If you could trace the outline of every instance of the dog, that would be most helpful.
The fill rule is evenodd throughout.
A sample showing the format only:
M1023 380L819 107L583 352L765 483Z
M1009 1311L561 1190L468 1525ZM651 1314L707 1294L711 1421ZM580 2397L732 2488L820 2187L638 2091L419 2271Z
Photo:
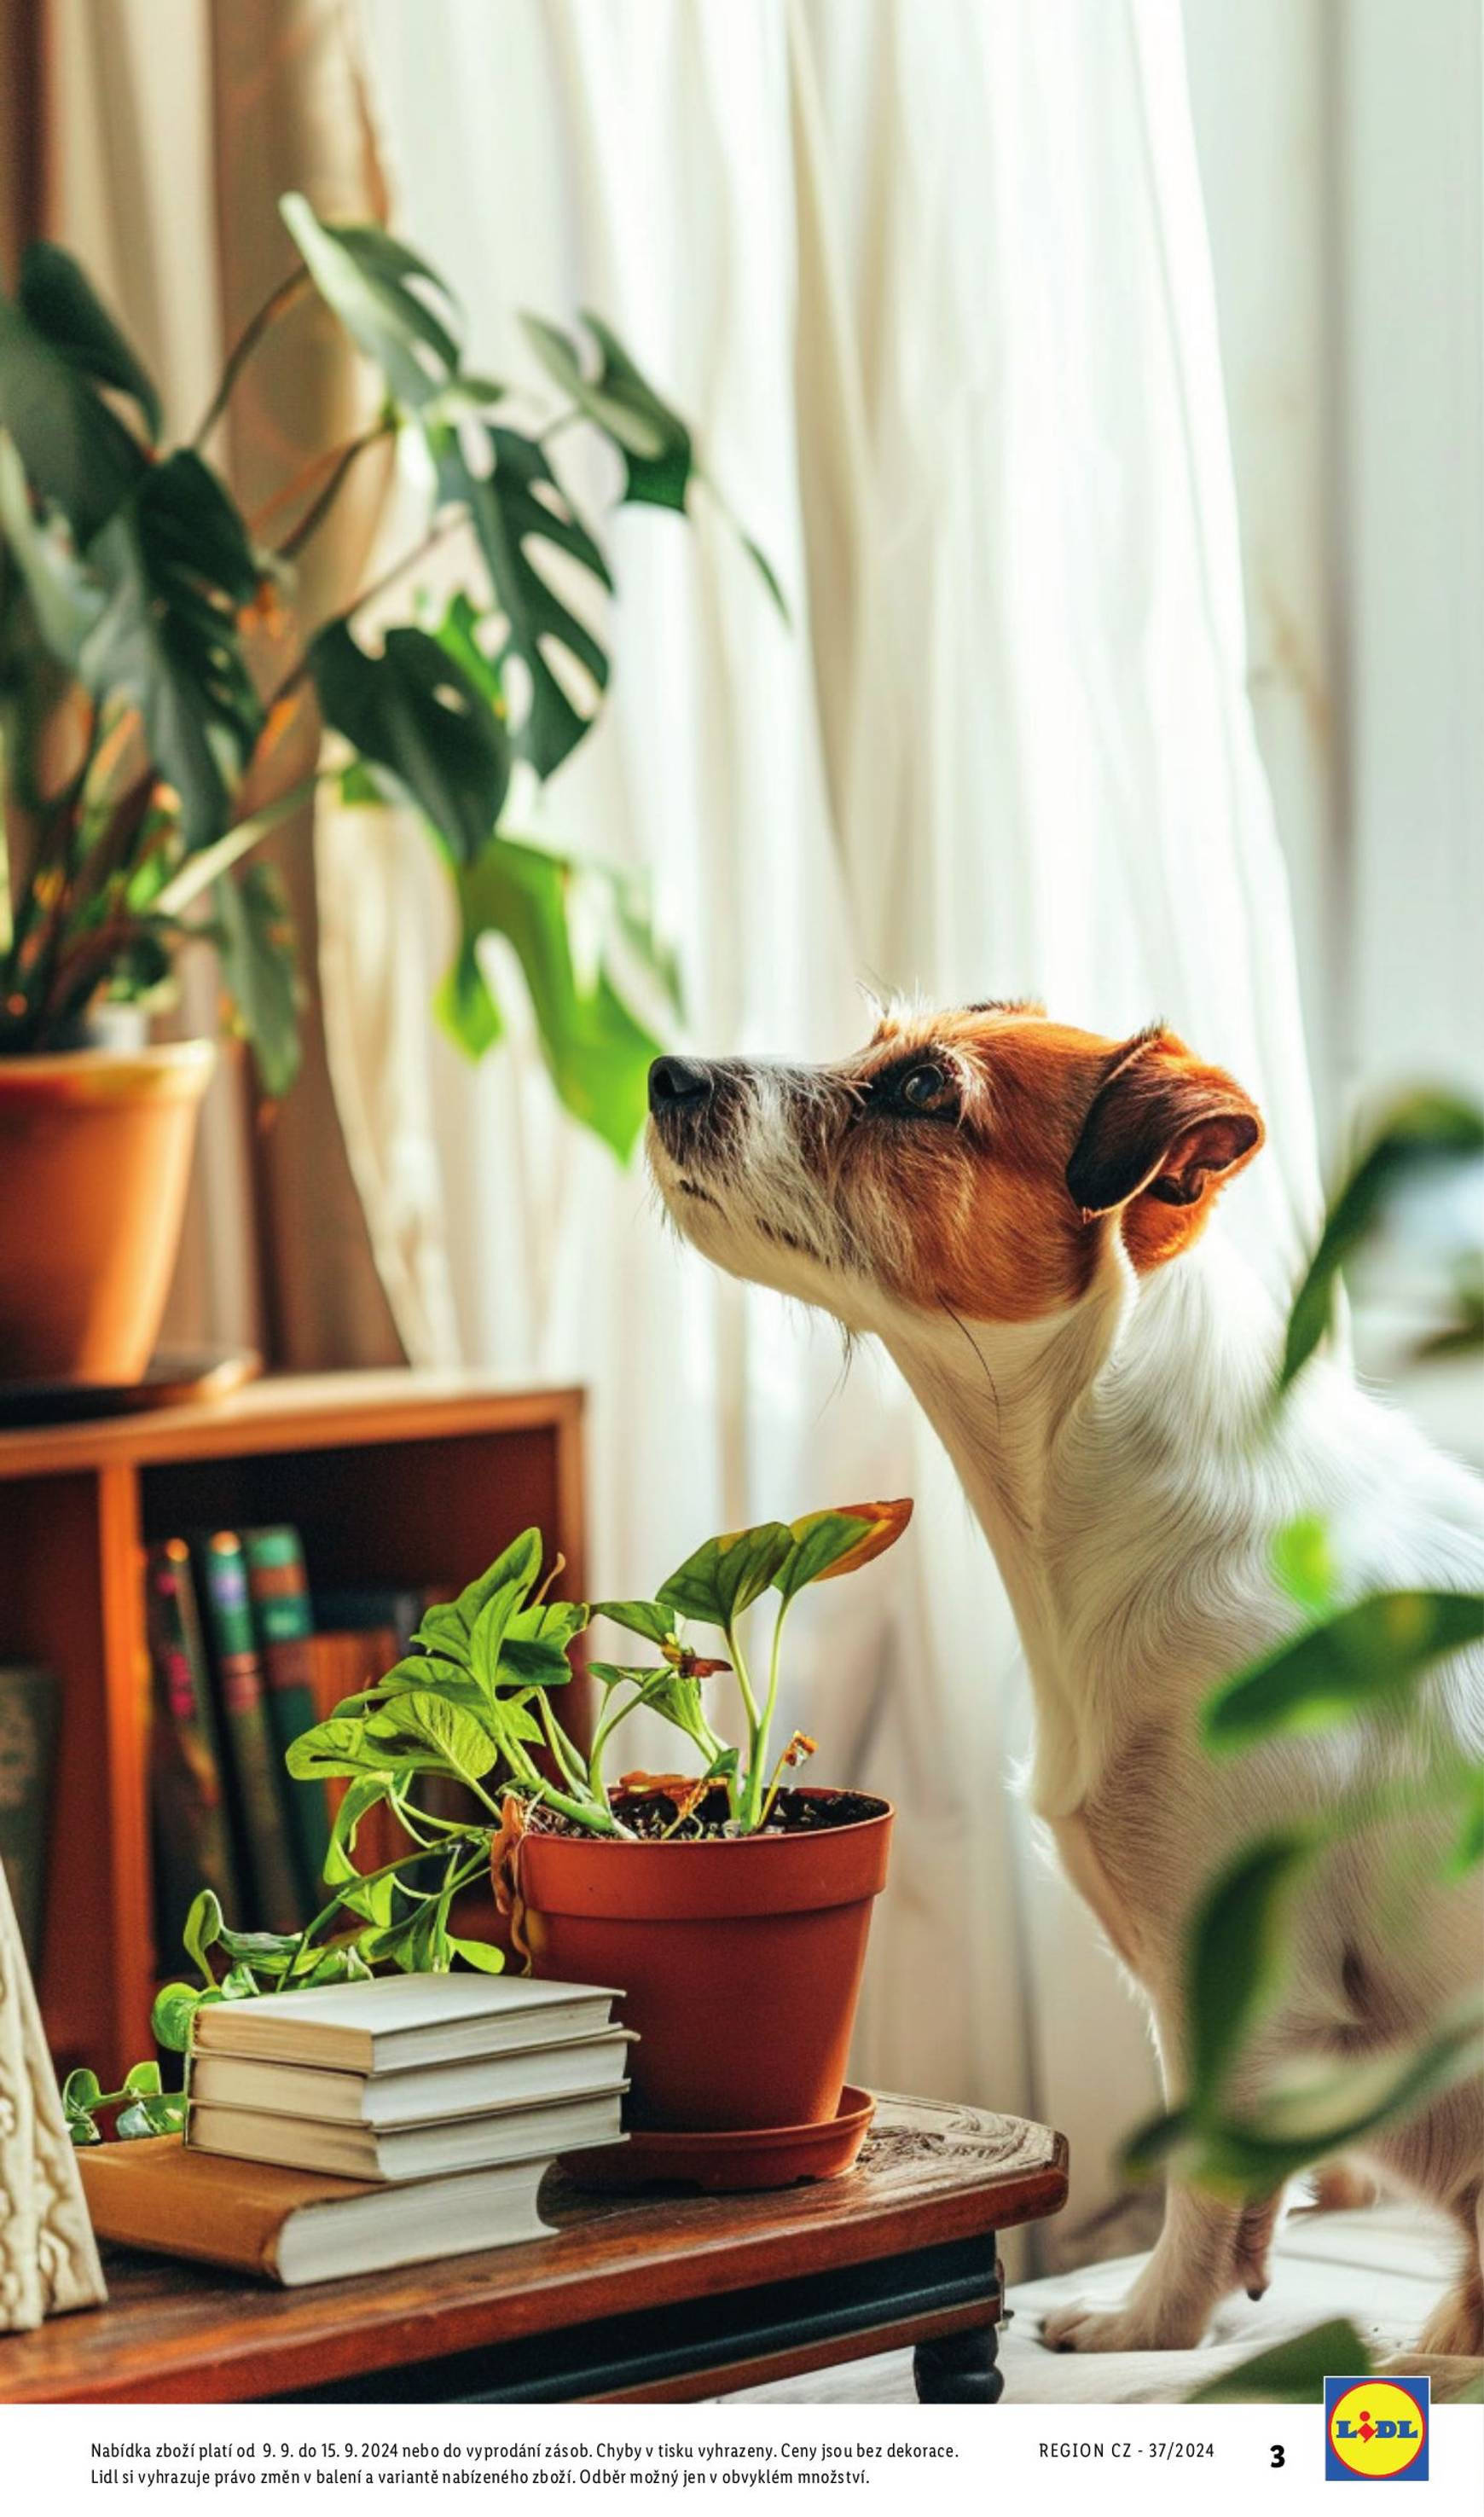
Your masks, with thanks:
M1160 1025L1120 1042L1057 1023L1032 1003L990 1002L940 1014L887 1012L862 1052L827 1066L662 1057L651 1068L648 1158L664 1206L686 1239L723 1269L815 1306L885 1345L945 1443L998 1563L1028 1659L1037 1720L1031 1797L1069 1876L1147 1999L1169 2104L1185 2072L1183 1936L1202 1886L1259 1828L1323 1813L1381 1751L1349 1728L1213 1761L1197 1737L1196 1712L1208 1690L1302 1622L1272 1570L1275 1535L1302 1513L1323 1515L1345 1598L1378 1588L1476 1589L1484 1580L1484 1488L1321 1356L1308 1365L1275 1417L1269 1405L1283 1324L1253 1275L1208 1225L1222 1190L1260 1152L1264 1122L1241 1087ZM1484 1976L1477 1882L1442 1885L1453 1815L1406 1830L1411 1933L1399 1948L1384 1926L1397 1854L1395 1827L1347 1838L1319 1864L1295 1917L1289 1985L1241 2067L1238 2101L1280 2062L1375 2054L1420 2037ZM1161 2237L1124 2305L1110 2314L1064 2309L1043 2329L1055 2349L1123 2351L1195 2346L1229 2290L1261 2296L1279 2196L1246 2205L1171 2182ZM1374 2159L1444 2209L1465 2233L1466 2266L1420 2340L1433 2353L1484 2352L1484 2085L1465 2080L1375 2138ZM1470 1647L1431 1681L1433 1716L1470 1755L1484 1747L1484 1668Z

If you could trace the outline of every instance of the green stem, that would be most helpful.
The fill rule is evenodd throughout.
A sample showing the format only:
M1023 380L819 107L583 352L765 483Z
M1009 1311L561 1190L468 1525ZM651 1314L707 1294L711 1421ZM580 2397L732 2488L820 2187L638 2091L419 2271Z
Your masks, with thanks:
M291 1981L320 1927L334 1919L344 1906L344 1894L338 1894L300 1932L293 1954L281 1980L285 1984ZM358 1873L355 1879L342 1882L343 1889L356 1893L428 1857L428 1847L418 1844L414 1849L369 1873ZM479 1838L487 1850L492 1834L490 1829L466 1825L458 1831L469 1839Z
M780 1603L773 1634L770 1657L768 1692L750 1749L745 1820L750 1832L761 1823L762 1772L767 1757L770 1731L776 1709L781 1674L781 1645L784 1622L790 1601L784 1597ZM776 1790L782 1759L772 1777L771 1789Z

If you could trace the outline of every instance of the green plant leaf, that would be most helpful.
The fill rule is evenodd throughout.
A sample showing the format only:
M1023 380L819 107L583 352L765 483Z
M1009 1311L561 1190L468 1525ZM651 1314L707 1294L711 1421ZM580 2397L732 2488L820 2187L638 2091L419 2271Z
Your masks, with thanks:
M317 1780L330 1776L373 1774L390 1781L399 1764L396 1754L384 1745L381 1736L368 1737L369 1719L338 1716L318 1724L293 1740L284 1753L288 1773L297 1780Z
M76 547L59 510L36 513L19 450L8 434L0 430L0 533L24 582L38 632L50 654L70 670L75 670L86 639L104 607L104 591L77 555Z
M160 2093L138 2101L121 2111L115 2121L115 2134L119 2141L180 2133L185 2127L187 2101L184 2093Z
M1444 1592L1392 1592L1373 1595L1305 1631L1220 1685L1202 1706L1202 1733L1212 1750L1236 1750L1272 1735L1321 1730L1397 1699L1437 1660L1484 1634L1484 1598L1474 1594Z
M482 1777L496 1762L496 1747L478 1721L468 1712L429 1689L399 1694L391 1704L367 1718L364 1728L367 1747L385 1742L389 1753L400 1761L414 1760L427 1752L465 1779Z
M360 349L379 366L394 397L413 409L421 408L447 386L459 366L461 314L450 289L416 254L376 227L320 222L303 195L293 192L281 197L278 208L315 283Z
M181 830L188 852L219 839L231 820L231 789L257 739L263 715L244 659L236 614L257 592L259 570L239 515L212 473L194 452L180 449L149 469L88 547L105 588L105 607L81 645L77 670L86 687L101 701L125 697L140 708L151 760L180 799Z
M149 2059L139 2063L129 2069L123 2083L123 2090L130 2095L148 2095L159 2093L162 2087L160 2068L157 2060Z
M544 1550L540 1529L531 1525L507 1544L484 1573L465 1587L451 1606L466 1632L471 1630L481 1611L496 1592L517 1583L527 1595L540 1576ZM428 1622L445 1612L437 1606L428 1612Z
M309 659L322 714L360 752L390 774L433 825L455 867L473 859L490 836L510 784L511 747L505 724L455 658L426 630L406 625L387 630L379 657L359 646L344 618L326 622L310 644Z
M171 1983L161 1987L155 1996L150 2015L150 2031L158 2045L169 2051L184 2053L190 2050L191 2026L202 1995L198 1988L180 1983Z
M257 1972L275 1976L285 1972L300 1944L299 1934L276 1934L265 1932L235 1932L224 1927L220 1935L219 1944L232 1962L249 1966Z
M597 1602L592 1609L593 1617L604 1617L660 1646L672 1638L674 1626L674 1611L657 1601L634 1600Z
M452 1043L464 1055L477 1062L504 1036L504 1020L480 960L477 936L464 935L453 960L435 992L434 1014Z
M272 1101L282 1097L294 1084L300 1068L299 987L295 934L283 882L276 867L258 860L215 884L213 929L233 1033L250 1044L264 1095Z
M333 1888L360 1877L352 1856L360 1820L391 1794L392 1784L387 1773L360 1774L350 1781L335 1813L323 1867L324 1885Z
M208 1888L198 1892L189 1909L183 1931L183 1943L186 1953L200 1971L208 1986L214 1986L215 1978L205 1952L220 1941L224 1921L221 1905L215 1893Z
M1484 1768L1476 1768L1465 1777L1463 1788L1463 1817L1458 1839L1451 1855L1445 1876L1458 1879L1484 1860Z
M1475 1104L1447 1093L1423 1090L1413 1094L1394 1107L1332 1203L1318 1247L1293 1303L1278 1383L1279 1392L1286 1388L1313 1353L1330 1325L1336 1281L1342 1266L1421 1173L1445 1164L1475 1161L1484 1149L1484 1115Z
M505 1962L503 1952L494 1944L449 1935L448 1944L451 1951L462 1958L472 1967L486 1973L496 1974L504 1972Z
M714 482L699 465L691 430L681 417L657 392L609 326L586 309L579 318L597 350L596 372L586 372L578 340L529 313L521 318L527 338L546 372L615 446L625 467L624 502L653 504L678 511L693 510L692 491L702 481L716 507L759 572L785 625L789 619L788 607L775 572L759 545L747 534Z
M850 1573L886 1551L902 1535L913 1510L910 1499L895 1502L849 1507L808 1514L790 1526L791 1547L775 1576L775 1585L786 1602L810 1583Z
M79 371L98 383L122 393L136 404L151 442L157 442L162 427L159 395L146 368L96 295L80 265L68 252L49 240L37 239L27 246L22 262L19 293L21 306L32 323Z
M793 1534L787 1526L776 1520L707 1540L658 1589L657 1601L674 1611L715 1626L729 1627L771 1584L794 1548Z
M1197 1910L1187 1947L1187 2010L1190 2044L1189 2064L1193 2108L1205 2108L1220 2088L1231 2064L1282 1984L1288 1960L1288 1922L1295 1893L1315 1854L1315 1840L1307 1830L1294 1829L1269 1835L1247 1847L1208 1889Z
M1481 2055L1480 2022L1474 2015L1450 2022L1421 2048L1381 2054L1326 2073L1298 2072L1265 2090L1259 2111L1247 2119L1216 2117L1198 2126L1201 2139L1186 2171L1194 2179L1232 2195L1268 2195L1315 2161L1365 2141L1378 2128L1415 2114L1443 2090L1479 2069Z
M1312 1617L1323 1617L1336 1604L1336 1575L1327 1525L1321 1515L1306 1514L1281 1528L1273 1544L1272 1558L1275 1575L1285 1592Z
M578 519L539 446L511 430L467 417L458 426L440 421L426 429L441 499L466 507L489 574L505 633L494 665L508 683L507 659L518 656L529 683L530 703L513 732L515 747L544 782L587 733L609 678L609 658L598 637L557 589L578 576L591 587L611 592L613 582L602 550Z
M616 448L625 468L624 501L684 510L695 465L691 432L678 413L661 400L607 325L585 309L580 317L599 353L596 375L585 373L577 341L558 327L527 312L520 318L526 337L546 372Z
M613 895L594 894L597 960L592 967L579 967L574 948L572 906L584 877L572 861L501 835L486 843L475 863L452 870L464 944L489 931L507 937L519 960L536 1023L542 1054L558 1096L572 1114L608 1142L621 1161L627 1159L645 1122L649 1067L663 1045L623 999L604 940Z
M223 2000L230 2002L259 1998L263 1990L252 1968L241 1961L232 1964L222 1979L218 1989Z
M82 2067L69 2071L63 2083L61 2095L65 2116L91 2119L92 2112L102 2103L103 2093L96 2072Z
M1123 2144L1119 2154L1120 2173L1133 2181L1143 2180L1165 2168L1172 2153L1179 2149L1188 2139L1191 2119L1188 2110L1182 2109L1147 2118Z
M1373 2366L1368 2347L1349 2320L1335 2319L1289 2338L1210 2379L1185 2399L1192 2404L1247 2403L1318 2405L1323 2403L1325 2377L1338 2370L1360 2376L1370 2373Z
M501 1682L500 1656L509 1626L530 1586L519 1577L502 1585L488 1598L475 1619L470 1632L470 1667L475 1681L488 1695L496 1692Z
M57 286L56 247L41 247L40 285L27 290L26 274L38 249L33 246L26 256L17 302L0 293L0 425L14 440L31 487L65 515L80 547L89 544L139 482L148 465L145 451L99 393L97 371L97 338L79 337L78 310ZM88 285L75 266L77 287L84 292ZM97 308L99 321L112 329L108 319Z

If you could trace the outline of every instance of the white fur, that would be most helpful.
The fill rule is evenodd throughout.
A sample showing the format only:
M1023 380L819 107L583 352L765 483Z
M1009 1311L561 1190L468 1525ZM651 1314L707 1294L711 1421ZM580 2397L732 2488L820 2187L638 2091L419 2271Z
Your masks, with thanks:
M1352 1728L1213 1760L1196 1736L1196 1710L1212 1687L1300 1621L1271 1571L1275 1535L1301 1512L1324 1517L1347 1598L1378 1588L1484 1586L1484 1488L1328 1362L1312 1363L1274 1421L1264 1421L1281 1323L1253 1277L1210 1229L1190 1253L1137 1280L1115 1229L1083 1300L1052 1318L1012 1327L920 1311L883 1293L870 1263L893 1219L842 1209L798 1150L787 1077L764 1080L745 1130L695 1200L653 1131L650 1154L665 1200L691 1239L723 1266L821 1307L885 1343L950 1452L1005 1579L1031 1668L1039 1730L1031 1796L1056 1837L1067 1870L1148 1996L1170 2101L1183 2082L1183 1940L1193 1900L1226 1855L1264 1826L1330 1808L1339 1790L1385 1770L1376 1732ZM1420 1925L1403 1948L1384 1930L1396 1843L1356 1838L1325 1862L1300 1909L1289 1988L1250 2066L1415 2038L1480 1982L1478 1887L1430 1887L1448 1839L1425 1830L1409 1846ZM1157 2251L1125 2308L1110 2316L1065 2311L1047 2328L1055 2347L1127 2349L1195 2344L1224 2290L1260 2287L1272 2208L1241 2209L1174 2188ZM1380 2159L1468 2224L1477 2210L1483 2118L1478 2088L1465 2083L1377 2147ZM1437 1719L1471 1755L1484 1748L1480 1655L1458 1655L1431 1686ZM1425 2337L1429 2348L1481 2348L1467 2275Z

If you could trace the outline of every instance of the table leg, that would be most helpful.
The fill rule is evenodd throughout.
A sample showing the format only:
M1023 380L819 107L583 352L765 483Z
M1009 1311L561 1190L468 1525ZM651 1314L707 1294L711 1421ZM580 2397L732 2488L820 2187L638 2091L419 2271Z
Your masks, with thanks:
M955 2332L916 2345L913 2355L913 2377L918 2403L993 2405L1003 2393L1004 2378L996 2364L996 2334L994 2325L981 2328Z

